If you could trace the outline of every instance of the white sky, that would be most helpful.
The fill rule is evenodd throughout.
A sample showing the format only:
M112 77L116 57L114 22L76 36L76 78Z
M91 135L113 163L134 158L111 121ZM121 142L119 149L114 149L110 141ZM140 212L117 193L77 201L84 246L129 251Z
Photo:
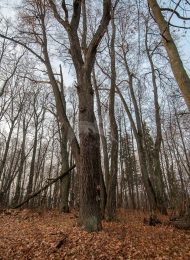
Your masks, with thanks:
M180 36L180 41L176 42L179 47L179 51L181 55L181 57L187 70L189 73L190 75L190 29L185 32L179 34ZM10 18L14 16L14 6L19 7L19 2L20 4L21 0L0 0L0 11L5 17ZM69 68L64 67L64 72L65 78L64 76L65 83L67 86L73 83L73 79L71 75L71 72L69 72ZM178 18L177 20L175 15L173 15L173 17L171 21L177 25L183 25L182 23ZM163 1L164 0L160 0L161 3L163 3ZM167 1L164 1L164 2L168 4ZM189 25L190 27L190 23L189 21ZM190 13L189 16L190 18ZM177 33L177 28L176 31Z
M0 0L0 11L3 15L3 16L7 18L11 18L14 17L15 11L15 7L19 7L20 0ZM69 68L64 66L63 72L64 76L64 82L66 86L69 86L73 84L73 80L72 73ZM59 66L60 62L55 64L55 65L59 65L56 67L59 68Z

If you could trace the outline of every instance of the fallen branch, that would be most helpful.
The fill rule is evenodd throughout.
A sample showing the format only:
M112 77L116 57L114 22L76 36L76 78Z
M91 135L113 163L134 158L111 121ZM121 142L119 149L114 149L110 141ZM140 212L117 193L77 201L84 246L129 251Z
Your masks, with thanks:
M29 196L22 202L17 205L12 207L14 209L16 209L20 207L26 203L30 200L35 197L43 191L47 189L50 186L59 180L60 180L67 176L70 172L72 170L77 166L75 165L72 166L72 167L65 172L61 174L61 175L54 179L43 187Z

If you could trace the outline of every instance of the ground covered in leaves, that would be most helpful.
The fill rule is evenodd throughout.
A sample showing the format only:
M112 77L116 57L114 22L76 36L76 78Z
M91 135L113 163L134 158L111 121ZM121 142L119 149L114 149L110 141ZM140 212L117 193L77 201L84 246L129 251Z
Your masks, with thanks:
M144 225L143 220L145 213L133 211L127 211L121 210L118 214L118 221L114 222L103 222L103 230L98 233L89 233L80 230L77 224L77 217L75 213L65 214L60 214L54 211L48 212L34 212L25 209L21 211L15 210L4 212L0 214L0 259L20 260L25 259L59 259L90 260L107 260L142 259L179 259L186 260L190 259L190 231L177 230L177 229L168 225L159 225L155 227Z

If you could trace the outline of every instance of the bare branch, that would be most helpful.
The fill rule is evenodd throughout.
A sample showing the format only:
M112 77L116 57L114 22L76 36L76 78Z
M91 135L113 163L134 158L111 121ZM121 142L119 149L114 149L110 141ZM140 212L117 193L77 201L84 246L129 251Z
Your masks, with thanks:
M177 11L170 8L161 8L161 11L167 11L171 12L177 16L179 18L185 20L190 20L190 18L186 17L180 15Z
M82 0L74 0L73 7L73 13L70 25L71 25L72 29L76 32L78 28L80 20L81 12L81 4Z
M0 98L4 93L5 88L9 81L14 75L17 69L17 67L21 59L24 55L24 52L18 59L12 72L10 76L6 79L0 92Z
M65 13L65 20L68 21L68 10L66 6L65 0L62 0L62 7Z
M40 60L40 61L44 63L45 62L44 59L33 50L25 44L24 43L19 41L12 37L9 37L0 33L0 37L11 41L25 48L26 49Z
M49 3L52 9L54 16L60 24L62 24L65 29L68 30L69 30L70 26L70 25L67 20L62 19L59 13L58 12L57 8L53 0L49 0Z
M104 0L103 3L103 13L102 18L100 22L100 24L94 36L89 45L88 50L86 56L86 64L88 68L88 69L92 69L94 63L95 57L97 50L97 48L102 38L103 37L111 18L111 1L109 0Z

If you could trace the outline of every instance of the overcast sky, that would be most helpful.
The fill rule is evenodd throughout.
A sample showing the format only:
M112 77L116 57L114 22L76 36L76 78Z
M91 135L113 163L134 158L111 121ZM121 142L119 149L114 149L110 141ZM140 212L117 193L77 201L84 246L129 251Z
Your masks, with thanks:
M181 33L178 32L178 29L175 29L178 36L179 34L180 38L180 41L176 44L180 47L179 49L181 56L185 66L188 71L189 75L190 73L190 29L185 31L183 30L180 31ZM14 7L19 7L19 2L20 4L21 0L0 0L0 11L4 16L9 17L13 17L15 12ZM69 69L67 68L65 68L65 81L66 85L70 84L72 83L72 79L69 75ZM173 14L171 22L175 24L176 25L183 25L183 21L179 20L181 19L176 19L176 16L174 15ZM159 1L163 4L164 2L168 4L172 2L170 1L165 1L161 0ZM190 27L190 20L188 26ZM174 6L170 6L168 7L172 7ZM189 12L189 16L190 18L190 14Z

